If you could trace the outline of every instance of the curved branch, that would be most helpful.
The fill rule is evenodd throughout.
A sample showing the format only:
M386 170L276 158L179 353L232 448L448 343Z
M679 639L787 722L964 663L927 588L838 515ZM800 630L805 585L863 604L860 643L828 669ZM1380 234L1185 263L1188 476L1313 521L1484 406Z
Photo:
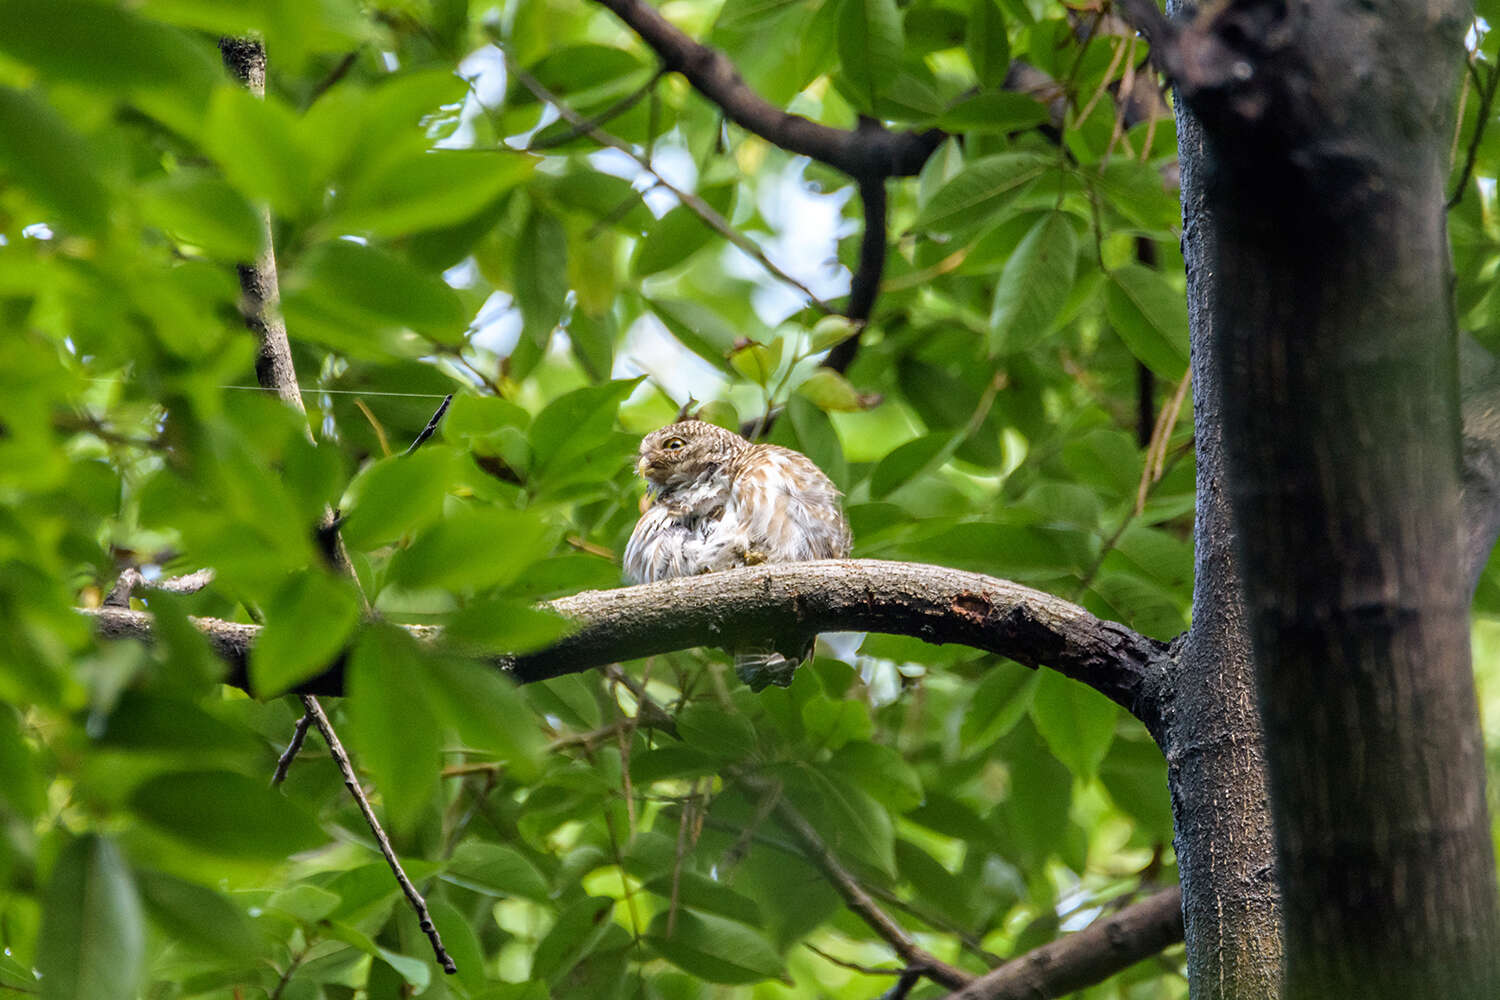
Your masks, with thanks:
M894 133L882 128L849 130L823 125L780 109L754 92L745 82L731 61L720 51L691 39L643 0L595 0L615 14L655 52L668 70L681 73L699 92L722 109L734 123L788 151L803 154L858 178L915 175L946 135L940 130Z
M774 639L778 645L805 642L820 631L850 630L913 636L932 643L959 643L1001 655L1031 667L1046 665L1107 695L1142 721L1155 736L1160 730L1160 693L1164 681L1169 647L1055 596L994 577L930 565L872 560L841 560L753 567L606 591L586 592L542 605L576 622L578 629L546 649L517 657L489 657L491 662L524 683L584 671L610 663L699 646ZM216 654L231 664L230 685L247 688L246 659L260 627L201 617L192 621L207 637ZM114 608L88 610L105 637L150 639L153 625L150 614ZM303 687L311 693L342 694L341 662ZM419 640L437 642L442 630L431 626L406 626Z
M841 373L846 372L858 351L863 328L870 317L880 286L886 258L888 233L887 214L887 195L884 178L863 178L858 183L864 214L864 227L861 240L858 266L852 277L850 295L845 315L856 324L855 333L832 348L823 365Z
M947 1000L1027 1000L1034 997L1060 997L1099 982L1183 939L1184 929L1179 886L1161 891L1108 916L1095 921L1085 928L1029 952L976 979L948 996Z

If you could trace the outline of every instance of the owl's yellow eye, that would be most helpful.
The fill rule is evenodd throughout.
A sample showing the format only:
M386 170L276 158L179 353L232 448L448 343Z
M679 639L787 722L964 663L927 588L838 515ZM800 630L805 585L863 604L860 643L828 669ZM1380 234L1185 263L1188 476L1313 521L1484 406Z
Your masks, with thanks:
M672 451L678 450L686 446L686 442L683 438L677 437L673 437L665 441L663 446L665 450Z

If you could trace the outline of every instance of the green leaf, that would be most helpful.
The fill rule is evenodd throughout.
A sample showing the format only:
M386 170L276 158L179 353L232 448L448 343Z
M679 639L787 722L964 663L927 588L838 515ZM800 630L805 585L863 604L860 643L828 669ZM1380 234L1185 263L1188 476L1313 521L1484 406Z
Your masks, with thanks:
M348 581L334 578L321 568L297 573L280 589L266 610L266 623L250 652L249 674L254 692L262 699L283 693L331 666L358 622L360 611L359 599Z
M905 443L886 455L875 468L870 481L871 497L878 498L886 496L918 475L934 469L951 454L952 434L940 433L927 435Z
M989 324L991 354L1012 354L1030 348L1054 330L1054 322L1072 286L1077 260L1077 243L1069 215L1063 212L1051 212L1038 221L1021 241L1006 263L995 293Z
M427 702L425 678L427 663L410 637L391 625L365 628L351 656L347 674L350 734L361 764L373 774L391 824L399 830L409 830L437 788L440 735Z
M15 138L0 145L0 166L44 207L59 214L59 221L84 233L97 233L105 227L110 207L110 195L93 167L93 154L81 136L49 106L32 95L0 86L0 133Z
M545 877L528 859L513 847L466 839L455 851L447 866L447 878L477 891L504 897L516 896L542 903L549 902L551 890Z
M537 160L512 151L490 156L474 151L402 148L379 160L367 171L353 177L343 189L324 228L333 233L361 232L381 239L460 224L481 212L499 196L532 176Z
M1080 683L1049 670L1043 670L1038 680L1031 705L1032 719L1051 752L1078 778L1086 780L1093 777L1113 741L1118 705Z
M830 759L827 766L842 775L872 798L894 812L904 813L920 805L924 797L921 779L916 770L889 746L862 740L845 743Z
M900 70L905 40L900 11L895 0L841 0L843 6L840 18L837 45L844 75L852 86L858 110L868 113L873 112L877 101Z
M760 908L755 901L717 880L695 872L685 870L676 872L674 888L674 875L670 873L650 880L643 888L667 900L676 898L681 905L702 913L713 913L755 927L762 925L763 918Z
M1028 152L996 154L973 162L939 188L919 213L913 228L941 233L972 231L983 225L998 221L1004 216L1023 188L1056 164L1055 158Z
M1005 19L996 0L972 0L965 35L965 47L982 88L997 89L1004 85L1010 62L1011 54Z
M738 761L749 757L757 749L757 738L754 728L744 716L736 712L729 712L708 704L699 703L688 706L677 717L678 734L689 746L726 761Z
M356 550L369 550L378 545L396 540L409 531L423 527L441 517L443 499L446 495L455 469L454 449L429 444L408 456L391 456L365 467L351 483L346 495L345 505L348 512L341 531L345 544ZM454 410L466 397L461 396L455 399Z
M411 990L412 995L418 995L427 989L431 981L431 971L425 961L383 947L357 928L334 921L327 921L320 925L320 930L333 939L341 941L382 962L397 973Z
M435 715L458 732L467 747L507 763L511 772L524 780L535 777L545 754L545 747L535 719L511 680L489 665L472 660L435 655L426 661L423 684Z
M774 377L780 365L783 349L784 341L778 338L768 345L755 342L747 342L734 348L729 356L729 361L734 370L748 380L762 387L767 386Z
M809 352L815 354L832 348L855 334L857 327L849 318L837 314L822 317L815 323L810 333Z
M544 648L573 629L571 622L556 613L523 601L499 598L476 598L449 616L444 628L444 639L462 648L501 654L522 654Z
M303 923L315 923L324 919L337 910L343 901L338 894L313 885L303 884L293 886L275 893L266 901L266 906L280 911Z
M1160 843L1170 842L1173 834L1173 821L1167 783L1166 764L1158 747L1147 739L1128 739L1123 737L1115 740L1099 769L1099 776L1114 803L1136 821L1146 836Z
M184 170L140 188L142 213L145 220L173 234L179 241L200 247L211 256L233 261L253 260L259 252L263 236L261 220L249 202L227 183L205 171Z
M696 354L722 370L729 370L728 357L739 337L737 329L711 308L699 302L648 298L646 303L677 340Z
M225 858L280 862L295 853L325 844L328 840L316 822L296 803L268 787L266 781L230 772L196 771L158 774L141 784L130 797L130 807L142 818L203 854Z
M454 342L460 337L467 322L467 313L458 293L438 278L419 271L394 254L346 240L337 240L319 245L304 255L285 281L283 288L289 324L299 312L317 333L324 324L340 329L339 336L356 340L371 338L371 329L408 328L441 342Z
M975 690L965 711L959 737L968 751L983 750L1008 733L1029 710L1040 676L1040 671L1023 669L1016 665L1003 663L991 668Z
M516 300L523 316L524 336L536 343L543 344L562 320L568 291L567 265L568 253L566 231L556 216L533 205L522 228L514 264L514 285Z
M1174 380L1185 375L1188 361L1188 320L1184 294L1171 287L1159 271L1138 264L1130 263L1111 271L1106 300L1107 314L1110 322L1135 357L1159 375Z
M532 960L531 976L555 985L596 947L611 925L609 918L614 906L614 900L600 897L585 897L560 912L551 929L538 944Z
M944 111L937 121L938 127L951 132L1005 134L1027 130L1048 121L1049 115L1047 107L1036 99L1024 94L1008 92L978 94L968 98ZM976 0L977 5L993 0Z
M863 702L852 700L835 700L819 694L804 703L801 710L803 725L807 740L815 746L835 750L852 740L867 740L873 732L873 725L867 708Z
M7 810L31 820L45 807L46 783L36 755L28 746L22 734L17 709L9 705L0 704L0 802Z
M820 367L812 372L807 379L798 386L796 391L811 401L821 410L851 412L869 408L858 392L844 376L830 368Z
M533 453L538 457L537 473L544 477L588 463L589 453L596 452L611 433L620 403L632 393L641 378L611 381L575 390L556 398L535 418L529 437Z
M777 769L784 777L784 792L818 829L838 831L839 850L882 872L894 875L894 834L890 815L875 799L839 772L806 765Z
M45 895L43 923L35 963L41 975L41 996L46 1000L110 1000L134 997L145 965L145 930L143 914L132 874L112 841L94 834L69 841L56 860Z
M226 179L246 198L267 200L279 214L299 218L309 211L319 192L315 155L304 143L295 113L275 98L258 99L242 88L226 84L213 89L201 142L218 163Z
M407 588L435 587L457 590L502 586L514 583L527 568L550 552L560 533L532 512L470 505L419 533L408 548L398 554L391 567L391 580Z
M46 77L81 85L114 102L130 97L140 108L190 135L202 114L203 98L222 77L208 46L187 34L114 5L76 0L8 0L0 6L0 50L38 68Z
M669 934L669 914L665 911L659 912L649 926L644 939L654 950L684 971L712 983L741 984L787 977L785 966L768 941L751 928L740 922L711 914L679 909Z
M686 205L679 204L654 223L639 242L631 264L631 273L639 279L676 267L719 237L713 228L695 211ZM700 197L722 216L727 215L731 209L734 185L720 185L702 190Z

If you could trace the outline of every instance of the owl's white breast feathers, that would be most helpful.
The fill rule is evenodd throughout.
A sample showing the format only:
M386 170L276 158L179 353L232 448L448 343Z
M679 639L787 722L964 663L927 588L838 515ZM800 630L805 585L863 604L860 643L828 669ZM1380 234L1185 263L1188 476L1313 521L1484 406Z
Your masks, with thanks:
M726 466L713 466L693 481L660 494L640 518L625 551L625 574L636 583L717 571L759 562L782 562L846 557L852 544L849 529L839 508L839 491L815 464L800 453L772 445L756 445L745 448Z

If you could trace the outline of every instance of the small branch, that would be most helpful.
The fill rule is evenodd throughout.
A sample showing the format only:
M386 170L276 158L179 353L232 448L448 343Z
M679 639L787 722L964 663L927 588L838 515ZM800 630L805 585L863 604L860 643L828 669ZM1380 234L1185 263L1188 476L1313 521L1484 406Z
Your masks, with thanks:
M610 121L634 107L644 97L650 93L667 70L661 69L644 85L595 116L572 124L567 130L560 134L539 142L534 141L527 146L527 152L539 152L558 147L588 134L595 129L601 128Z
M788 152L803 154L857 178L914 176L946 136L941 130L893 133L883 128L846 130L823 125L776 107L750 89L726 55L687 36L644 0L596 0L609 9L657 53L667 70L681 73L691 85L722 110L730 120Z
M887 218L887 195L884 179L871 177L860 180L859 189L864 211L864 222L858 266L852 278L850 296L846 314L856 325L856 331L848 338L834 347L824 361L825 366L841 373L845 373L857 354L863 328L871 316L883 274L887 250L888 231Z
M779 799L775 808L776 814L801 844L809 860L818 867L844 901L846 906L887 943L909 968L950 989L957 989L973 981L973 976L938 959L917 944L908 933L877 905L839 861L814 827L787 800ZM747 784L764 791L772 787L767 783L745 778Z
M803 941L803 946L831 964L867 976L901 976L905 970L901 969L886 969L867 966L838 958L808 941Z
M431 918L424 899L406 875L362 788L349 758L330 722L315 697L304 695L302 699L306 712L324 738L349 790L375 837L379 848L407 899L416 913L421 929L428 937L436 957L447 974L457 973L456 965L443 947L440 935Z
M981 574L922 564L867 559L765 565L605 591L586 592L540 605L576 622L577 629L548 648L518 657L489 657L488 662L524 683L574 673L626 660L703 645L728 645L739 639L804 641L823 631L867 631L914 636L933 643L956 642L1006 657L1030 667L1046 665L1107 695L1158 733L1161 725L1160 689L1165 680L1168 646L1053 595ZM201 617L191 620L231 668L227 683L246 688L248 651L260 627ZM122 609L79 609L93 618L104 637L151 639L151 615ZM341 661L303 688L314 693L340 694L343 686ZM419 641L434 643L442 639L439 627L405 626Z
M427 424L404 453L404 455L409 456L435 433L453 398L453 394L446 395Z
M1106 917L1094 921L1088 927L1033 950L976 979L949 995L948 1000L1030 1000L1037 997L1061 997L1093 985L1184 939L1180 888L1175 887L1159 892Z
M103 606L127 608L131 597L142 589L175 594L187 594L199 592L209 585L216 576L211 568L201 569L189 574L150 581L136 567L127 567L121 574L117 581L103 601Z
M707 225L757 262L771 275L796 289L823 313L832 314L837 312L814 293L807 286L772 262L758 245L737 230L716 210L699 196L673 185L658 173L648 158L640 153L630 144L597 126L593 126L534 77L509 59L507 54L506 66L515 79L540 100L552 105L563 119L582 129L584 133L600 144L616 149L628 156L655 179L657 185L673 194L685 206L704 221Z
M1446 208L1451 210L1461 202L1475 166L1480 145L1487 127L1500 78L1500 67L1491 67L1488 76L1478 88L1480 96L1480 105L1477 113L1475 130L1467 149L1464 163L1458 181L1452 194L1446 204ZM1478 76L1475 59L1471 55L1470 62L1471 72Z
M302 748L309 728L314 719L310 712L304 712L295 727L293 735L287 747L279 757L271 782L273 787L281 784L285 779L292 763Z

